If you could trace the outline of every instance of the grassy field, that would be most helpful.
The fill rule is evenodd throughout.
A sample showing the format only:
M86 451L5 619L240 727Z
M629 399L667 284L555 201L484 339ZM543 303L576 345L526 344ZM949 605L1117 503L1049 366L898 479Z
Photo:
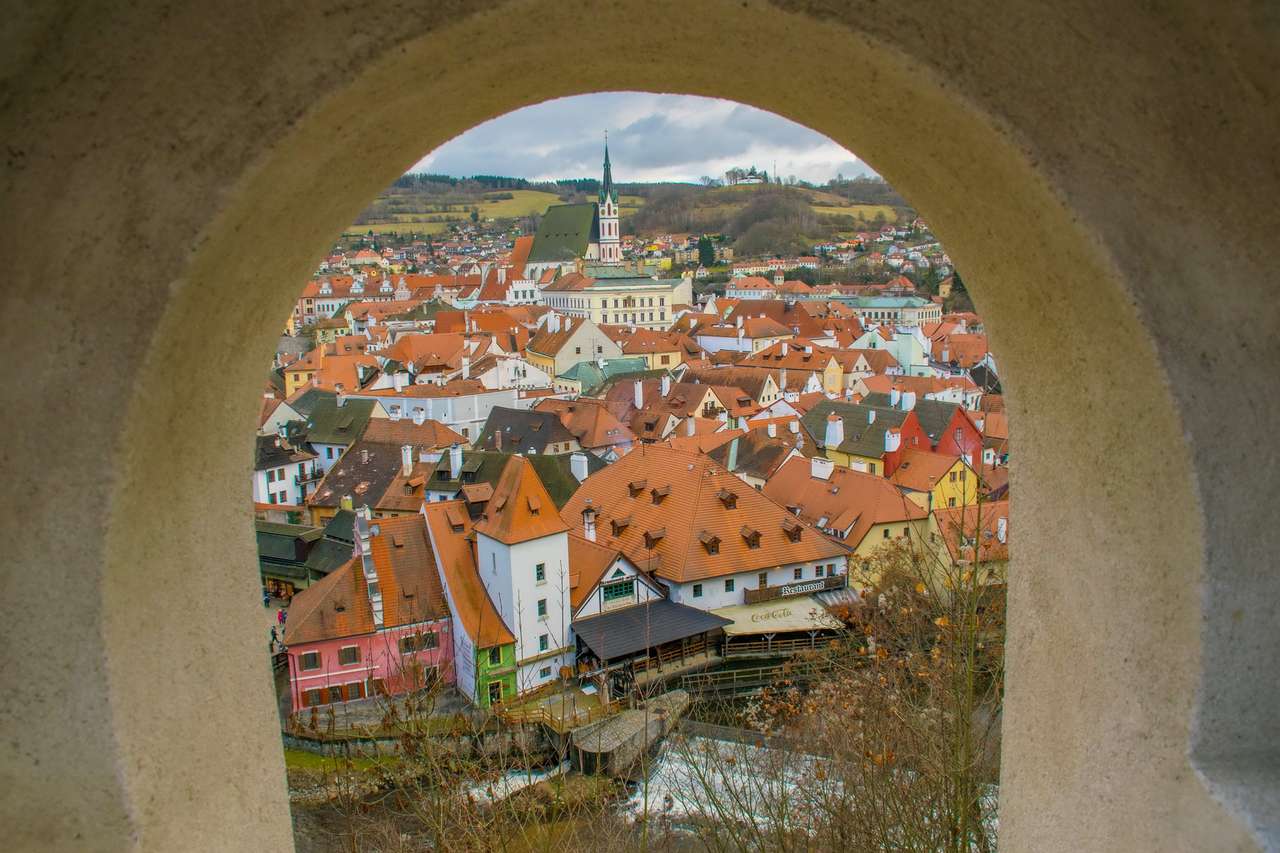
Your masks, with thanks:
M892 206L886 205L854 204L845 204L843 205L813 205L814 212L820 215L849 215L865 223L874 220L877 215L882 215L887 223L897 223L898 213Z
M494 191L496 193L511 193L512 199L483 200L477 205L455 203L430 205L423 212L395 214L395 221L350 226L346 232L350 234L362 234L372 231L376 234L391 233L413 233L434 234L446 231L450 222L463 222L469 220L472 206L478 206L480 216L484 219L512 218L543 212L549 205L559 203L558 197L552 193L533 190Z

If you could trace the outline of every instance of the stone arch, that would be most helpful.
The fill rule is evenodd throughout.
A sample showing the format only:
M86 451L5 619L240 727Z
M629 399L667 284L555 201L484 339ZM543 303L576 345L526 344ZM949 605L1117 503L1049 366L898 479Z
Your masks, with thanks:
M1278 468L1265 426L1274 422L1275 321L1276 60L1265 52L1277 26L1247 9L1152 16L1070 0L1053 6L1006 0L973 11L934 1L891 12L873 3L709 2L697 8L706 25L663 27L663 38L636 35L643 21L688 22L687 3L620 0L589 12L550 0L403 5L375 0L356 8L211 10L51 3L10 15L0 70L7 145L0 251L9 262L3 368L12 396L3 414L16 507L3 521L14 556L4 567L4 599L20 606L5 622L5 744L0 746L1 810L16 847L286 848L291 840L255 608L248 512L241 510L256 384L290 300L333 234L419 154L481 120L549 96L622 88L718 95L778 111L853 147L919 206L969 275L1006 371L1020 448L1014 470L1021 554L1013 579L1001 840L1010 849L1252 849L1274 839L1274 764L1261 749L1276 735L1272 558L1280 539L1266 495ZM1230 253L1241 280L1215 290L1221 256ZM1209 203L1221 220L1200 222Z

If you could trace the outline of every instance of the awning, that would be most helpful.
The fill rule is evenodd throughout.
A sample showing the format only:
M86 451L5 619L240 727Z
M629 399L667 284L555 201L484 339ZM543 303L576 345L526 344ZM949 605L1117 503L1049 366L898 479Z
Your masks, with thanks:
M827 612L820 602L812 595L770 600L748 605L739 605L716 609L712 613L731 621L724 629L726 635L733 636L752 634L776 633L841 629L842 623Z
M572 623L572 627L579 638L603 661L637 653L670 642L698 635L727 625L729 620L701 610L662 599L634 605L577 620Z

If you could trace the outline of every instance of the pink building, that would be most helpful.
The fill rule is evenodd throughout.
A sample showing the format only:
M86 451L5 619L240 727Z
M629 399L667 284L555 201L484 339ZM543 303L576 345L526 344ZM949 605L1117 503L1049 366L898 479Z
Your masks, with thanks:
M284 640L287 646L293 710L380 695L415 690L441 680L454 683L452 624L422 515L370 520L366 507L357 512L357 542L353 559L295 596L289 610Z

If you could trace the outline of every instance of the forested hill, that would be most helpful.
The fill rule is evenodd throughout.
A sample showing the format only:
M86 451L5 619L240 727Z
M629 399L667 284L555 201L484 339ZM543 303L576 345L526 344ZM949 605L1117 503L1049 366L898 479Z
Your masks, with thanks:
M831 182L821 187L802 184L739 184L731 186L667 183L661 184L619 183L623 232L645 235L679 232L724 234L743 253L800 251L814 243L913 218L916 214L890 186L876 177ZM465 178L425 174L404 175L356 219L352 233L437 233L448 229L449 223L471 220L517 220L522 228L535 228L538 217L552 204L594 200L599 184L593 177L552 182L531 182L522 178L482 175Z

